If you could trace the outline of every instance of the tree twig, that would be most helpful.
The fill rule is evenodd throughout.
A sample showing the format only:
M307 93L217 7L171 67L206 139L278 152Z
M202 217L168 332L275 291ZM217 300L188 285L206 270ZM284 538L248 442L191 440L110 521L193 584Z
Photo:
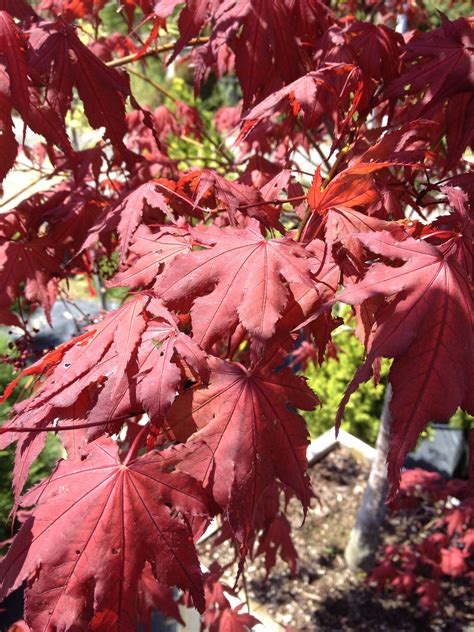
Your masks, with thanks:
M53 174L45 174L40 176L22 188L18 190L11 196L5 200L0 204L0 208L4 207L12 201L23 194L43 180L49 178Z
M147 51L141 55L138 53L131 54L120 58L118 58L106 63L107 67L117 67L136 62L148 57L159 55L161 53L173 50L175 46L176 42L171 42L173 43L164 44ZM188 47L192 47L207 43L209 40L209 36L199 37L191 39L186 46Z
M159 84L143 74L135 70L128 68L127 72L139 78L147 83L153 87L164 96L170 100L174 103L176 103L176 98L168 91Z

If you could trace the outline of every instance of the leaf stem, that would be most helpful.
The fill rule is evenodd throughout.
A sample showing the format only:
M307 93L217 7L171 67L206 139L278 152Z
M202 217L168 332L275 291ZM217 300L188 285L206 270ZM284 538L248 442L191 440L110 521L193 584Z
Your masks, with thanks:
M328 186L332 179L336 176L338 169L347 153L352 149L353 145L352 143L343 147L339 153L333 165L329 171L321 187L322 191ZM309 208L308 209L299 229L296 240L301 241L304 235L305 230L310 219L313 213L313 209Z
M123 462L124 466L128 465L129 462L134 459L140 447L143 438L149 429L150 424L149 422L144 425L140 431L136 436L133 441L129 449L125 459Z
M302 201L306 199L306 195L297 196L283 199L270 200L266 200L256 203L238 206L239 210L244 210L250 208L267 205L267 204L274 205L280 205L293 202Z
M74 424L67 426L62 426L54 425L39 427L29 427L21 426L23 427L6 426L0 427L0 435L10 432L15 433L24 433L35 432L37 433L50 431L55 432L69 430L73 430L96 427L104 425L111 424L128 419L136 416L141 415L145 412L143 410L138 412L132 413L114 418L91 423Z
M167 194L174 196L180 199L188 204L194 208L192 209L197 209L204 214L208 213L210 209L206 209L199 205L194 204L192 199L190 199L183 195L169 188L158 182L155 182L154 184L167 192Z

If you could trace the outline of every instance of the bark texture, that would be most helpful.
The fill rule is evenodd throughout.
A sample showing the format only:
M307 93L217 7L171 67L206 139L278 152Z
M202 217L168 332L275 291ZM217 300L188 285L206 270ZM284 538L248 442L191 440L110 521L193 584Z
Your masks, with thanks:
M386 509L385 501L387 493L387 474L386 461L389 442L390 424L390 416L389 405L392 393L390 384L388 384L385 393L384 402L376 444L376 454L372 464L366 488L345 551L345 559L348 566L352 571L363 570L369 570L374 564L376 551L378 547L380 526L384 518Z

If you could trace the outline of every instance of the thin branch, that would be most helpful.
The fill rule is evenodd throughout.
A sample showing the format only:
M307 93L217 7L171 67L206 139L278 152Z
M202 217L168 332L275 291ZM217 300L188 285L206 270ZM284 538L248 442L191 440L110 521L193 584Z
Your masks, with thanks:
M164 96L175 104L178 100L174 95L159 84L143 74L135 70L129 69L126 71L141 79L153 87ZM216 141L210 135L204 127L200 130L203 135L214 148L225 160L227 165L234 166L233 156L227 154L224 148ZM183 140L190 140L186 137L182 136ZM202 147L202 144L198 145Z
M204 136L220 155L224 158L226 162L229 166L234 167L235 165L234 158L232 154L228 154L223 146L222 147L223 143L219 143L213 139L209 133L205 129L201 129L201 131Z
M177 162L183 162L192 163L196 161L200 161L206 163L213 163L220 167L224 169L228 166L226 162L207 156L202 156L196 155L198 156L176 156L172 159Z
M247 582L245 573L245 569L243 567L242 572L242 581L245 598L245 601L248 613L250 614L250 603L248 591Z
M171 189L158 182L155 182L154 185L159 187L165 191L170 195L178 198L193 207L193 208L198 210L205 214L209 212L209 209L206 209L196 204L194 204L192 199L190 199Z
M331 167L329 162L320 148L319 146L320 145L315 143L313 146L316 151L320 157L328 172L330 171Z
M244 210L250 208L267 205L267 204L274 205L282 205L286 203L298 202L306 199L307 195L302 195L298 196L288 198L272 200L255 203L244 205L238 206L239 210Z
M169 99L174 103L176 103L176 98L169 92L159 84L152 80L148 77L141 73L135 70L128 68L127 72L139 78L147 83L153 87L164 96Z
M18 190L11 196L5 200L0 204L0 208L3 208L15 199L23 194L43 180L51 177L51 174L45 174L40 176L22 188Z
M144 58L158 55L161 53L170 51L174 49L176 42L166 44L162 45L145 52L141 55L138 53L131 54L111 61L105 64L109 67L117 67L143 60ZM186 46L189 47L194 47L208 42L210 37L206 36L204 37L199 37L191 39Z

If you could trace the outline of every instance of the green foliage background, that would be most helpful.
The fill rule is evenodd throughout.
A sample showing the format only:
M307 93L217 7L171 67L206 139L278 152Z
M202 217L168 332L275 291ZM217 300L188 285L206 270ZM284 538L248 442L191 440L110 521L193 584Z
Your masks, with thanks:
M332 338L340 350L336 358L328 358L321 367L310 364L305 373L309 385L316 393L322 405L315 410L304 414L311 438L315 438L334 426L337 409L344 393L363 357L363 348L354 333L352 327L346 327ZM378 429L378 424L383 405L384 391L390 362L385 359L382 363L381 382L377 387L372 381L362 384L352 396L346 408L342 428L371 445L375 445Z
M334 426L338 406L357 368L362 363L364 352L363 347L353 332L353 323L350 319L347 325L334 333L333 340L339 350L337 358L329 358L320 366L310 364L304 373L310 387L314 390L321 402L321 406L312 411L302 413L306 421L310 437L313 439ZM380 418L383 406L384 392L391 361L383 358L382 362L380 383L376 386L372 380L360 385L347 404L341 427L370 445L374 446L377 436ZM450 421L451 426L468 430L473 425L473 417L459 409ZM425 432L420 438L426 436Z
M0 542L12 536L14 527L9 523L8 518L12 505L13 499L11 486L14 461L15 446L11 446L6 449L0 451ZM27 484L28 487L50 474L57 460L62 454L62 449L58 440L53 433L49 433L46 442L46 446L32 466ZM0 394L5 388L14 378L14 370L7 362L0 362ZM8 344L10 338L4 333L0 332L0 358L11 354ZM4 423L11 408L11 403L7 402L0 405L0 426ZM15 391L9 401L13 402L21 390L21 385Z

